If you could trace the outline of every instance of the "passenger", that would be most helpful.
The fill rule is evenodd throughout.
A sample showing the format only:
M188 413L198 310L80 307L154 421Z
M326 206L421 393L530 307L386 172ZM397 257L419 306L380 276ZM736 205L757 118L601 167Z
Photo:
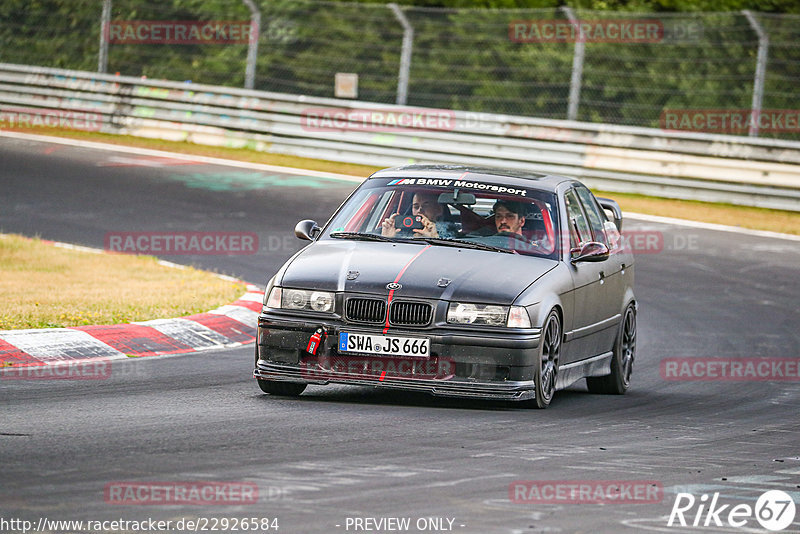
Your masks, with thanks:
M451 238L455 237L456 233L453 223L444 219L445 207L438 202L438 193L415 193L412 199L412 216L421 216L422 229L412 229L413 237ZM395 237L400 231L395 226L395 219L399 213L395 213L381 222L381 235L388 237Z

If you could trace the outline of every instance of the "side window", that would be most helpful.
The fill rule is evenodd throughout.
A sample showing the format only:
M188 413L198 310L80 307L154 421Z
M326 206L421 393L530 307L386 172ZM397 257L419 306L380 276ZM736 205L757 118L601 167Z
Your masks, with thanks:
M592 241L592 236L590 228L574 190L570 190L565 195L565 203L569 220L571 248L575 248L586 242Z
M383 220L384 215L389 216L386 212L390 201L392 201L394 197L399 196L391 191L386 191L381 196L373 208L365 227L365 231L371 231L380 230L380 225Z
M600 242L608 245L604 229L605 216L594 197L589 190L583 187L579 187L574 190L578 193L594 235L594 241Z

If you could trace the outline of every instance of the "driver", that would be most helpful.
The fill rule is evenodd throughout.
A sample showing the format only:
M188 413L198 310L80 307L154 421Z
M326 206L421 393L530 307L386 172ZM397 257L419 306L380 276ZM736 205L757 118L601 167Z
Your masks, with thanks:
M438 201L438 193L415 193L412 199L412 212L413 216L421 216L422 229L414 229L413 232L414 237L450 238L454 237L455 233L450 222L443 220L444 214L444 208ZM381 222L381 235L388 237L395 237L399 231L395 226L395 218L399 214L395 213Z
M514 237L524 238L522 231L525 221L526 206L523 203L503 200L498 200L494 205L493 209L496 228L498 235L505 235L514 234Z

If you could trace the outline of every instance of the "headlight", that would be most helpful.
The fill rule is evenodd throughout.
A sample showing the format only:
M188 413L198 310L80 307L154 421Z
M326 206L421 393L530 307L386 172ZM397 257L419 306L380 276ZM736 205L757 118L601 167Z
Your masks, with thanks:
M447 323L464 324L470 324L496 326L502 326L506 324L509 308L505 306L462 303L452 302L448 308L447 319Z
M331 311L333 308L333 293L316 291L309 296L309 304L312 310L323 312Z
M334 294L329 292L273 287L266 302L266 307L295 310L310 310L320 312L332 312L334 307Z
M292 289L287 289L283 294L282 303L282 308L291 309L301 309L305 308L309 301L308 291Z

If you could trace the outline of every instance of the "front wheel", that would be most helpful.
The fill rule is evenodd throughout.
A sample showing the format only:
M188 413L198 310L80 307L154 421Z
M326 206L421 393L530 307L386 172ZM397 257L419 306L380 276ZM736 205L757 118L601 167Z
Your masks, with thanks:
M635 355L636 343L636 313L635 306L632 302L626 309L615 344L611 364L611 374L604 376L586 378L588 390L592 393L623 395L629 387Z
M257 379L260 389L265 393L275 395L297 397L305 390L307 385L289 382L271 381L269 380Z
M554 309L548 316L543 329L539 363L535 372L535 403L537 408L543 409L548 407L556 390L556 383L562 338L560 317Z

